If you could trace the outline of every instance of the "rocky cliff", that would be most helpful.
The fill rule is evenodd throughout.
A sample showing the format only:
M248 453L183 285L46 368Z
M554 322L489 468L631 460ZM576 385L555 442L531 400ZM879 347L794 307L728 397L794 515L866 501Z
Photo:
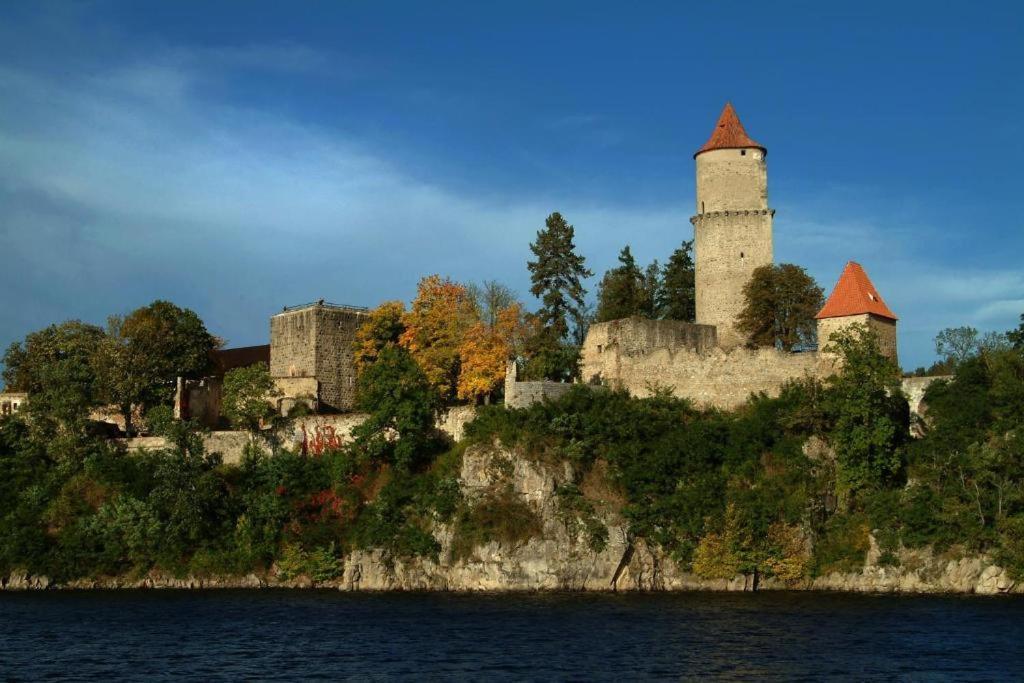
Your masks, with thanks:
M578 482L571 464L538 462L506 448L469 448L462 461L460 484L471 507L500 492L528 512L535 521L530 537L511 541L493 540L467 548L453 525L436 525L434 535L442 547L436 559L398 559L378 550L352 552L345 557L340 578L319 585L347 590L426 590L481 591L587 590L604 591L711 590L741 591L754 589L752 577L738 576L730 580L704 580L686 571L657 548L630 537L628 525L619 513L615 493L604 485L600 466ZM944 592L990 594L1024 592L1024 585L1018 584L986 557L943 558L926 551L905 551L900 554L900 567L880 566L878 549L873 546L860 573L831 574L795 584L770 578L759 581L758 590L820 590L917 593ZM83 588L119 588L308 587L314 584L306 577L280 581L273 572L266 576L177 578L161 576L76 581L64 586L55 586L45 577L13 575L0 582L4 589ZM565 491L583 492L567 503ZM572 500L585 501L586 505L571 505Z

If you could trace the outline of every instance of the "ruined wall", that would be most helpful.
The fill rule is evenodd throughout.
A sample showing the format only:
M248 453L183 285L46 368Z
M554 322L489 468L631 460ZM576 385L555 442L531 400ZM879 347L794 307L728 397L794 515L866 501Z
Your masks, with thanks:
M831 335L849 326L856 324L865 325L877 334L880 352L893 360L893 362L898 364L896 321L883 318L870 314L827 318L818 320L817 328L818 332L819 348L824 349L828 346Z
M751 393L762 392L774 396L787 380L808 376L823 376L831 371L831 361L814 353L787 353L771 349L755 349L737 348L725 350L708 343L710 334L699 325L689 325L693 329L691 336L681 335L674 341L670 335L650 335L660 321L632 318L592 325L582 350L582 374L587 382L597 379L611 387L625 389L635 396L650 396L656 389L670 388L676 396L690 399L698 405L729 409L744 403ZM648 345L637 343L641 339L657 340ZM702 344L693 343L695 338L704 340ZM682 327L686 323L673 323Z
M574 385L570 383L547 381L518 381L518 368L514 362L510 362L507 367L504 391L504 405L508 408L525 408L535 403L545 400L554 400L568 393Z
M355 393L355 375L352 346L356 332L366 318L365 310L319 303L298 309L285 311L271 317L271 376L276 377L312 377L318 381L318 409L325 411L348 411L354 407Z
M286 415L297 404L305 404L313 413L318 411L319 382L313 377L276 377L272 379L279 394L276 400L276 408L281 415Z
M27 400L27 394L22 392L0 392L0 417L14 414L19 412L23 409L23 405Z
M715 150L699 154L696 158L697 188L697 214L690 219L694 229L696 323L717 327L719 345L728 349L742 344L744 339L735 329L735 321L743 306L743 288L756 268L773 262L772 224L774 211L768 207L766 163L762 151L756 148Z

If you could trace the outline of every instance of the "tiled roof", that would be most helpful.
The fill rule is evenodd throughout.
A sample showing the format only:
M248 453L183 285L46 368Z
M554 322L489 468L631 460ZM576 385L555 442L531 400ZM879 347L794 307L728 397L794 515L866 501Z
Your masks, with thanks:
M834 289L816 318L820 319L865 314L871 314L896 321L897 317L887 306L870 280L860 264L850 261L846 265Z
M749 137L742 125L731 103L726 104L708 141L695 153L695 157L704 152L719 149L756 148L766 151L764 147Z
M258 363L264 363L269 365L270 357L270 345L265 345L214 350L210 353L216 373L221 375L232 369L249 366Z

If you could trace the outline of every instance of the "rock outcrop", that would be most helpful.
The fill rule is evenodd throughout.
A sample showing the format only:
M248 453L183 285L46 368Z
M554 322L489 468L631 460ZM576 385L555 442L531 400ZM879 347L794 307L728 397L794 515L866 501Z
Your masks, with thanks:
M596 501L589 511L591 522L608 530L603 543L594 544L585 529L559 498L559 487L580 483L570 462L549 463L527 458L512 449L471 447L464 455L460 476L461 488L471 505L498 490L507 491L532 511L539 523L535 536L518 542L487 542L461 554L456 552L456 530L450 525L437 525L433 532L442 549L436 558L395 559L382 550L353 551L346 556L338 579L316 585L354 591L419 590L468 591L636 591L691 590L747 591L756 589L752 577L740 575L730 580L704 580L686 571L658 548L630 536L628 524L615 505ZM1000 594L1024 592L1024 588L986 556L955 558L937 557L929 550L901 551L899 566L880 566L878 547L873 543L861 572L828 574L796 585L769 578L758 581L757 590L825 590L855 592ZM315 585L307 576L283 581L272 573L266 576L176 577L153 575L137 578L117 577L76 581L56 586L50 579L16 573L0 581L0 590L26 590L56 588L307 588Z

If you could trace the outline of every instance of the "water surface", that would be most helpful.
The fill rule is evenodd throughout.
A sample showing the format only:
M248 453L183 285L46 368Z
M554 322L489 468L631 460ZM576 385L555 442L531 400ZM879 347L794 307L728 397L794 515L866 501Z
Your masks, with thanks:
M164 680L183 676L196 680L294 680L410 678L480 680L768 679L773 680L1007 680L1024 678L1024 598L908 597L796 593L595 595L591 594L468 595L446 594L345 594L333 591L280 591L149 591L0 593L0 679L26 680L45 678Z

